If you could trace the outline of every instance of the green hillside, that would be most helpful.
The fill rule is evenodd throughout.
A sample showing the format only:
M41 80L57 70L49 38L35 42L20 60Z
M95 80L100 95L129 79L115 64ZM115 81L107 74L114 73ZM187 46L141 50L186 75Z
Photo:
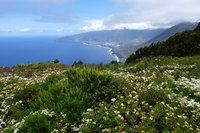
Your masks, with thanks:
M126 61L126 63L130 63L140 58L152 56L166 56L181 57L188 56L199 55L200 53L200 22L197 27L192 31L187 31L180 33L178 33L168 39L167 41L163 42L159 42L155 44L151 44L150 46L138 49L138 50L129 57Z
M74 67L51 63L46 63L25 65L21 65L11 68L0 68L0 74L0 131L4 133L11 133L15 132L24 133L41 133L80 132L84 133L105 132L133 132L167 133L171 132L176 133L181 133L200 132L200 56L195 56L191 57L184 57L178 58L166 57L144 58L134 64L125 65L123 64L101 65L81 65Z

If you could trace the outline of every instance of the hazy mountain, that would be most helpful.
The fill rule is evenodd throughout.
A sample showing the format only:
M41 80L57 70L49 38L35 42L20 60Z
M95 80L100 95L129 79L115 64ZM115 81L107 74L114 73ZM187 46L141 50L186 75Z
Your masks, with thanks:
M130 43L125 46L127 47L122 49L123 51L121 52L120 50L119 53L120 53L124 52L126 57L140 48L145 47L143 46L148 46L153 43L161 42L165 41L170 37L176 34L177 33L179 33L187 30L191 30L195 29L195 27L199 24L197 23L183 22L185 23L181 23L174 26L168 29L166 29L158 35L157 35L154 37L150 39L146 42L142 44L138 45L133 45L135 44Z
M105 45L106 42L107 43L112 43L118 45L120 45L128 43L133 43L144 42L148 40L157 35L158 35L164 31L165 29L147 30L132 30L124 29L122 30L109 30L97 31L85 33L75 35L71 36L65 37L64 38L69 40L82 42L95 44L101 43L99 44ZM104 44L102 44L103 42Z
M127 56L126 55L127 51L131 49L129 47L133 45L133 46L137 46L142 44L156 36L165 31L165 29L147 30L132 30L125 29L121 30L109 30L97 31L79 34L71 36L69 36L61 38L63 40L68 40L80 42L97 45L105 46L113 48L113 52L115 53L122 58Z
M186 23L181 23L174 26L166 30L162 33L152 39L145 43L148 44L159 42L165 41L170 37L174 35L179 32L182 32L188 30L193 30L198 24L199 23L195 23L185 22Z

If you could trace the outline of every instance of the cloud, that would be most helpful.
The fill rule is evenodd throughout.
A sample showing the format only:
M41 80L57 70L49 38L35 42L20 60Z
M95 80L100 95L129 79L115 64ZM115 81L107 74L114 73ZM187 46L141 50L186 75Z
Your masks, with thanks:
M20 31L18 32L30 32L32 30L29 28L23 28L18 30Z
M9 33L14 32L19 32L24 33L32 31L32 29L28 28L24 27L26 28L16 29L0 29L0 32L5 32Z
M125 29L123 28L132 29L153 29L158 28L147 23L141 22L143 23L123 23L117 24L113 26L113 29Z
M65 32L67 31L61 28L53 29L34 29L28 28L24 27L26 28L14 29L0 29L0 33L55 33L53 34ZM74 31L69 31L72 32Z
M16 1L10 0L0 0L0 15L7 15L11 14L20 15L33 16L37 19L33 19L33 21L45 23L70 23L76 18L75 11L70 8L70 3L76 0L14 0Z
M169 27L178 23L190 21L191 22L196 22L200 21L200 1L198 0L165 0L109 0L113 2L113 4L117 10L104 18L99 18L101 21L98 23L94 21L92 21L81 29L89 31L90 30L103 29L121 29L125 28L132 29L145 29L160 28L164 28Z
M82 27L81 30L86 31L94 31L107 29L106 28L104 24L104 20L98 19L94 19L92 20L88 20L85 22L90 24L89 25Z
M11 29L0 29L0 32L13 32L13 30Z
M136 0L106 0L110 2L103 1L102 4L97 5L96 1L89 5L87 2L83 3L79 2L82 0L0 0L0 16L2 20L8 16L8 18L12 18L22 22L22 23L26 23L25 19L36 25L43 25L40 23L51 23L49 25L62 25L62 27L71 28L72 26L74 31L80 30L85 31L101 30L112 29L121 29L125 28L132 29L148 29L164 27L168 27L181 22L186 21L190 21L195 22L200 21L200 0ZM96 10L95 6L101 6L104 4L109 4L110 9L104 11L103 9L109 7L102 7L102 10ZM91 5L95 7L90 8ZM18 19L22 17L22 20ZM30 25L24 24L30 27ZM56 26L55 30L58 28Z
M56 32L62 32L62 29L56 29Z
M159 28L150 24L146 23L142 22L144 23L119 23L112 25L108 26L110 25L105 25L104 22L104 20L88 20L87 23L88 21L89 25L82 27L81 30L86 31L92 31L105 30L120 29L125 29L123 28L130 29L152 29Z
M33 20L38 22L53 23L69 23L67 24L72 23L76 20L74 20L75 18L75 16L71 16L66 14L63 15L60 13L61 14L57 13L53 13L47 14L49 13L45 14L41 13L43 14L40 14L39 18Z
M153 25L167 25L178 23L184 21L199 21L200 19L200 1L198 0L167 0L117 0L113 0L115 4L117 4L118 8L122 8L122 10L112 15L108 21L108 23L116 23L113 21L125 21L129 23L142 22L147 22L152 24Z

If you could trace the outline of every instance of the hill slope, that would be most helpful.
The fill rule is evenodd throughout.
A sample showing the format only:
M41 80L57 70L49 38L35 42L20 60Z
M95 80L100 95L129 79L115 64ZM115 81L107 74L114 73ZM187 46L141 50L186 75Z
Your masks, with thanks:
M165 42L161 42L154 44L152 44L148 47L141 48L139 49L129 57L126 61L126 63L130 63L135 61L137 59L147 56L158 56L162 55L167 56L172 56L176 57L187 56L196 55L200 54L200 24L198 24L198 25L195 29L191 31L187 31L180 33L178 33L171 37L166 41Z
M197 28L198 23L190 23L184 22L186 23L181 23L174 26L166 30L157 36L145 43L148 44L155 43L165 41L170 37L174 35L179 32L182 32L187 30L191 30L195 29L196 26Z
M178 32L181 32L187 30L191 30L195 28L197 24L195 23L182 23L177 25L176 25L171 28L167 29L144 30L130 30L126 29L122 30L109 30L97 31L79 34L71 36L64 37L59 40L63 40L61 41L68 40L75 41L85 43L96 45L99 45L112 48L114 53L118 55L120 59L121 60L125 60L131 53L135 51L139 48L146 46L149 46L152 42L163 41L167 39L171 36Z
M122 30L109 30L97 31L85 33L75 35L62 38L63 39L65 39L75 41L88 43L92 44L105 45L109 46L109 44L110 42L110 46L116 47L114 46L119 45L123 45L127 43L136 43L136 45L144 42L156 36L165 30L166 29L148 30L132 30L124 29Z
M95 45L99 45L112 48L114 53L118 55L120 59L126 58L127 54L128 52L129 54L130 47L140 45L144 43L150 39L158 35L164 31L166 29L147 30L131 30L125 29L123 30L111 30L97 31L79 34L71 36L61 38L62 41L67 40L75 41L90 44Z
M40 64L20 65L14 68L2 68L0 72L0 132L4 133L23 132L21 133L32 132L36 133L63 132L81 132L85 133L92 132L150 132L154 133L161 132L172 132L176 133L187 132L200 132L200 97L199 93L200 83L200 56L195 57L173 58L169 57L147 58L142 59L140 62L126 66L126 65L92 66L67 67L51 64Z

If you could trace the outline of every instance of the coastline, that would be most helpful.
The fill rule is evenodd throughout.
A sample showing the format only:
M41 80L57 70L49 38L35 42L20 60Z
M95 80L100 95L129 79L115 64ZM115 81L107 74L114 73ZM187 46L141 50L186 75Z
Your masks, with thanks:
M91 45L99 47L106 49L108 49L109 54L110 54L112 57L113 55L117 62L121 61L119 60L121 59L117 56L118 55L113 52L113 48L108 46L98 44L98 45L86 43L84 42L80 42L83 43L85 45Z

